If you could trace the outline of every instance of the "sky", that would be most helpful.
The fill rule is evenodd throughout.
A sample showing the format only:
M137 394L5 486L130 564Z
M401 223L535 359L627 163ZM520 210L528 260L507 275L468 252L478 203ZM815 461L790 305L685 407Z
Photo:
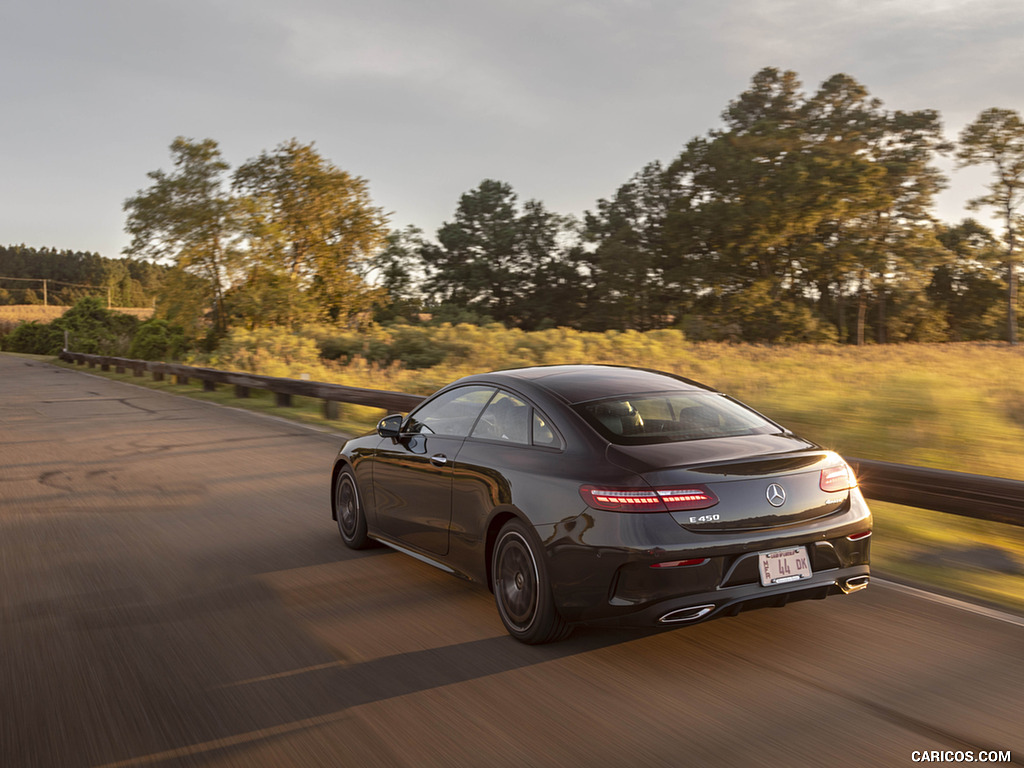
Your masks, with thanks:
M215 139L232 168L292 138L314 145L335 166L367 180L374 203L388 212L392 228L416 225L431 235L453 215L460 196L488 178L510 183L521 200L538 199L556 213L583 215L651 161L671 162L689 140L720 126L720 114L764 66L795 71L809 94L836 72L853 76L890 110L937 109L950 140L989 106L1024 111L1024 14L1017 0L321 0L5 0L0 7L0 244L50 247L118 256L127 243L123 201L149 185L148 171L171 168L169 146L176 136ZM946 160L951 185L937 200L936 216L951 223L970 215L964 202L983 193L989 170L963 169Z

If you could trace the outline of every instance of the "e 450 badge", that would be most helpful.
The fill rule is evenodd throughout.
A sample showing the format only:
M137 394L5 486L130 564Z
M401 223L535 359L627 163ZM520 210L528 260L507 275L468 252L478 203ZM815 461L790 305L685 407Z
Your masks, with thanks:
M720 521L721 517L719 514L710 514L706 515L694 516L689 517L689 523L707 523Z

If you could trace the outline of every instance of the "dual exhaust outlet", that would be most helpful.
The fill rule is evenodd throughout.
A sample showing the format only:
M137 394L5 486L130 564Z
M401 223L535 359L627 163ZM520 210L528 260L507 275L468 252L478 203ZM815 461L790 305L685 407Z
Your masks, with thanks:
M716 609L715 604L704 604L706 605L693 606L672 611L662 616L658 621L663 624L685 623L700 620ZM845 595L858 591L867 587L870 580L870 575L859 575L850 577L841 581L835 582Z

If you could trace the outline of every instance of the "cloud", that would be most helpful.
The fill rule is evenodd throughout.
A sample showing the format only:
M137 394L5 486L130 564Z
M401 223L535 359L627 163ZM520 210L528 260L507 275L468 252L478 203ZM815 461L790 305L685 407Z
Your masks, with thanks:
M337 165L367 178L380 204L397 212L393 224L415 223L432 232L454 209L458 196L488 176L510 182L523 198L538 198L557 211L580 214L653 159L671 160L689 139L718 126L720 113L765 65L795 70L810 92L829 76L842 71L858 79L890 109L938 109L952 135L987 106L1021 109L1019 73L1024 70L1024 19L1015 0L837 0L494 0L380 0L370 3L347 0L151 0L36 0L0 5L0 100L10 118L0 129L6 147L16 147L0 176L0 241L96 249L113 256L123 244L121 201L146 183L146 172L168 164L168 144L177 135L216 139L233 165L292 137L312 142Z

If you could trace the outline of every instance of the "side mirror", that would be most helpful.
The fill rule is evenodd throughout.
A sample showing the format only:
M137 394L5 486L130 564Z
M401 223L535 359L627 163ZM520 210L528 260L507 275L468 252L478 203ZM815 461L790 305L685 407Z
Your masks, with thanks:
M379 421L377 428L377 432L379 436L384 437L396 438L400 436L403 419L402 415L398 414L392 414Z

